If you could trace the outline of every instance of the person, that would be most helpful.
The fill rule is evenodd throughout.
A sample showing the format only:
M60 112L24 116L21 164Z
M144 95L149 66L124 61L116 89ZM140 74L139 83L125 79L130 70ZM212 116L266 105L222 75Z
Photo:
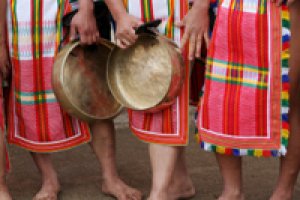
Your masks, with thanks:
M152 171L152 185L149 200L161 200L187 198L194 196L195 190L187 171L185 163L184 146L188 141L188 85L189 79L186 79L181 93L173 105L167 108L153 114L140 111L129 110L130 127L133 133L141 140L150 143L149 148ZM187 78L189 75L189 60L193 60L195 56L200 57L203 37L208 43L208 17L205 13L207 8L205 4L207 0L195 1L192 8L188 13L188 0L153 0L139 1L129 0L125 1L125 9L122 0L105 0L117 25L116 34L117 44L122 48L126 48L133 44L138 37L135 33L135 29L144 22L148 22L157 19L162 19L162 23L159 29L161 33L172 39L181 47L185 59ZM199 17L203 17L206 21L198 21ZM189 41L189 49L185 48L187 41Z
M7 158L6 154L7 154L5 146L6 146L5 139L5 127L4 102L4 97L2 87L2 81L7 77L10 70L10 67L8 54L6 40L6 32L5 25L6 21L5 20L6 2L2 4L0 4L0 89L1 87L0 94L0 199L3 200L10 200L12 199L7 186L6 183L6 179L7 167L9 163L9 161Z
M39 192L34 197L35 200L47 199L56 199L60 189L58 178L50 157L49 153L72 148L91 141L90 130L94 133L91 145L102 167L103 178L102 191L121 200L128 199L141 199L141 193L125 184L120 178L116 170L115 155L115 139L113 123L111 120L106 120L89 125L70 116L64 111L60 107L53 93L51 82L51 76L54 58L58 50L58 46L63 35L62 26L62 16L71 10L72 5L67 1L62 0L58 1L47 0L19 1L13 0L8 3L7 16L8 44L10 52L10 58L12 66L12 78L8 122L8 141L31 152L31 154L42 176L42 186ZM79 34L81 43L84 45L93 44L99 37L93 10L94 5L92 0L78 0L79 10L71 21L71 39L75 38L76 33ZM7 0L1 0L2 6Z
M300 126L299 128L300 115L299 117L300 111L299 104L300 98L299 94L300 76L299 66L300 60L298 55L300 50L300 37L299 39L300 31L299 21L300 19L300 0L288 0L289 7L291 24L291 41L289 66L290 66L289 78L290 82L290 88L289 92L290 96L290 110L289 114L290 120L290 133L289 144L288 148L287 155L281 159L281 163L280 172L276 186L270 200L290 200L292 199L294 187L296 183L300 167L300 146L299 142L300 138ZM283 2L281 1L274 1L279 5Z
M267 0L245 0L239 1L225 0L219 2L216 21L208 52L204 93L199 104L197 125L200 145L205 150L215 152L223 180L223 190L218 200L240 200L244 199L242 184L242 156L246 155L259 157L282 156L286 154L287 140L289 132L288 121L288 67L287 60L289 55L288 50L289 36L290 38L288 11L286 5L278 7L272 2Z

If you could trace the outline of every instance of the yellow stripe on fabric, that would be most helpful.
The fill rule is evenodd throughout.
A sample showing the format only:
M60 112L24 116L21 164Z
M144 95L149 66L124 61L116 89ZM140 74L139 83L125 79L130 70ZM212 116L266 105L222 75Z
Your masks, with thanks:
M224 81L232 81L242 84L247 84L255 86L262 87L264 88L268 86L268 84L264 82L255 80L253 80L242 78L229 77L220 75L214 74L208 72L207 71L206 76L212 79L216 78L217 79Z
M282 51L282 59L289 59L290 57L290 55L289 50L284 50L286 51Z
M282 99L289 99L289 96L288 91L282 91Z
M168 0L168 17L169 15L168 21L166 25L166 30L165 30L167 37L172 38L174 38L174 18L175 8L175 4L174 0Z
M39 23L40 21L40 1L38 0L34 0L34 36L35 46L34 57L36 58L40 57L39 45L40 43L40 28L41 28Z
M62 18L64 15L64 11L66 4L65 6L65 1L63 0L57 0L58 8L56 24L57 24L57 29L56 36L57 46L59 46L60 41L61 43L62 38L62 34L63 30L61 22L62 22ZM56 54L59 49L57 47L55 53Z
M150 5L149 4L151 3L150 0L143 0L144 12L144 16L146 21L150 21L153 16L151 16L150 9Z
M17 19L17 15L12 13L17 13L16 8L16 0L12 0L11 3L12 22L12 35L13 33L12 43L14 51L13 52L13 56L14 58L18 58L19 57L18 50L18 32Z
M283 138L287 139L289 136L289 130L285 129L284 130L283 128L281 133Z
M214 60L208 59L207 62L208 65L212 65L214 67L218 67L230 70L236 70L243 71L254 72L258 74L265 75L269 74L268 73L268 71L262 71L262 70L258 68L254 69L256 68L251 68L244 65L234 65L227 63L219 62Z
M254 156L258 157L262 157L263 155L263 151L258 149L254 150Z
M226 153L225 152L225 148L220 146L217 146L216 148L216 152L222 154Z
M289 18L289 12L286 10L282 10L282 19L289 20L290 16Z

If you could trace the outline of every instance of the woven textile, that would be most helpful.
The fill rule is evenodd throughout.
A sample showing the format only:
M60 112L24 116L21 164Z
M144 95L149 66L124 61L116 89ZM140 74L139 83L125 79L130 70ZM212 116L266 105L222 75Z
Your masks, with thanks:
M183 145L187 144L188 138L188 104L189 86L188 79L186 79L181 93L173 105L163 111L152 114L139 111L129 111L130 126L134 134L143 141L171 145ZM186 13L188 9L188 0L126 0L125 4L129 13L137 17L145 22L156 19L162 19L163 21L159 29L161 33L174 40L179 45L183 30L174 27L174 22L180 21ZM188 77L189 69L188 62L186 62L186 77Z
M267 0L223 0L218 8L218 13L210 47L208 53L206 77L204 92L199 108L198 121L199 140L202 148L206 150L226 154L234 155L272 156L280 156L286 153L287 140L289 135L287 119L288 107L288 65L287 60L289 56L288 51L290 34L288 12L286 6L278 7Z
M62 0L42 0L30 0L26 1L22 0L9 0L8 19L8 26L9 46L13 72L11 88L9 112L9 131L8 138L9 142L27 149L31 151L42 152L48 152L61 150L73 147L86 142L90 141L90 135L88 125L69 116L60 108L54 95L51 84L51 77L53 64L58 44L62 36L61 18L70 6L69 3Z

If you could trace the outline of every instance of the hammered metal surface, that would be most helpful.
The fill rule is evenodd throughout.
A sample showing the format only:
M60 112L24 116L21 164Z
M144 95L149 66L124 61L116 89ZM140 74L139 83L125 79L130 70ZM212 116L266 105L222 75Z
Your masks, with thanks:
M63 97L68 99L72 109L76 110L77 116L76 117L84 119L89 118L91 120L111 118L118 114L121 109L121 105L115 100L111 93L106 80L106 65L109 53L112 50L105 45L99 44L98 45L88 46L82 46L78 45L73 48L65 58L65 61L61 67L59 78L62 88L64 94ZM70 105L66 106L70 108Z
M112 93L119 102L126 107L138 110L144 110L155 106L161 102L168 92L172 77L172 58L167 45L163 46L160 40L155 37L151 37L147 35L140 35L138 39L134 45L126 49L121 49L115 48L112 52L109 59L108 74L108 82L111 88Z

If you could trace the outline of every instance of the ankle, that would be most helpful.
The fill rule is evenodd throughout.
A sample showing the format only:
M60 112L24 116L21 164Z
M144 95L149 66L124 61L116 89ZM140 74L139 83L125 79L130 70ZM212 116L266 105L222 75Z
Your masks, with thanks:
M243 197L243 191L239 188L225 188L223 191L221 196L227 196L235 198L238 198Z
M108 173L110 174L105 174L101 175L103 176L102 180L104 181L102 182L109 182L107 183L116 182L121 179L119 178L118 174L112 173Z

